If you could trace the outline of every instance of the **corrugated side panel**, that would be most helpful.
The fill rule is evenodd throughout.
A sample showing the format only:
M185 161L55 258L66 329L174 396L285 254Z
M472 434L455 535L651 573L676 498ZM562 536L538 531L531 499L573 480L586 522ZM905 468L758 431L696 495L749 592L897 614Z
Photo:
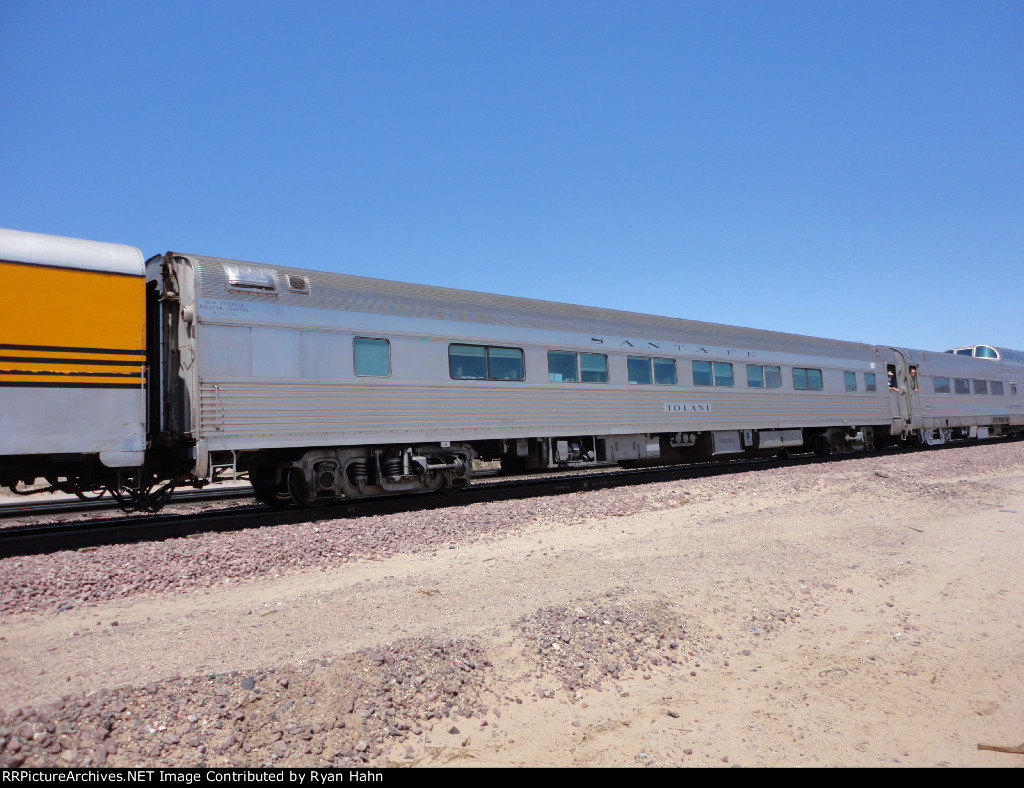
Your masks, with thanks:
M224 381L202 383L200 436L216 448L250 448L264 446L348 445L379 442L578 434L622 434L687 430L854 424L889 424L888 400L882 397L731 392L724 394L673 389L639 396L636 390L601 386L592 391L523 385L512 390L489 386L338 383L334 382ZM665 413L667 403L697 403L711 405L708 413Z

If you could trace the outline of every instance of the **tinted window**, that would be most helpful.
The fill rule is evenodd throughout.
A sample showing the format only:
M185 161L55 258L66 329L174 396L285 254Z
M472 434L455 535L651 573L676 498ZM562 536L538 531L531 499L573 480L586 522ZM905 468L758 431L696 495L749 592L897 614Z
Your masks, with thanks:
M574 382L578 381L577 361L575 353L560 351L548 351L548 358L549 380L556 382Z
M454 379L477 379L482 380L487 378L486 348L481 346L459 345L449 345L449 360L450 376Z
M642 357L631 357L627 357L627 370L629 383L635 385L649 385L653 383L653 378L650 358Z
M487 347L488 367L488 378L494 380L525 380L524 356L522 349L517 348Z
M937 394L943 393L947 394L950 393L950 382L948 378L944 377L933 377L933 392Z
M770 389L781 388L781 368L777 366L753 365L746 365L747 385L751 388L766 388Z
M846 371L844 374L844 384L846 392L853 392L857 391L857 381L855 372Z
M354 371L357 376L375 376L386 377L390 375L390 345L387 339L366 338L356 337L353 342L354 358Z
M734 385L732 364L727 362L716 362L694 361L692 362L694 385L705 386L730 387Z
M580 353L580 376L582 382L608 382L607 357L602 354L598 354Z
M823 390L821 370L808 368L793 368L793 377L794 389L799 390Z
M711 362L693 360L692 364L693 382L695 386L710 386L714 385Z
M979 394L986 395L988 394L987 383L985 380L973 380L973 394Z
M653 358L654 380L656 384L663 385L676 385L677 381L676 364L674 359L664 358Z
M877 390L875 373L864 373L865 391L872 392Z
M524 380L524 352L518 348L509 348L454 344L449 346L449 366L450 376L454 379Z
M969 381L966 379L954 379L954 389L956 394L969 394L970 392Z
M1004 393L1003 383L1000 381L994 381L990 383L991 394L993 395L1002 396Z

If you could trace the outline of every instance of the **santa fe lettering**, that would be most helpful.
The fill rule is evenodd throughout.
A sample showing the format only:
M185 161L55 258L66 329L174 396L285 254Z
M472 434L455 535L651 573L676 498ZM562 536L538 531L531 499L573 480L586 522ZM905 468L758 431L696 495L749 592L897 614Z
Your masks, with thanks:
M659 350L664 351L673 350L679 353L697 354L717 356L740 356L751 359L757 357L756 352L729 348L711 348L699 346L691 346L680 343L670 343L623 339L615 346L620 348L646 350ZM605 337L592 336L589 341L595 345L604 345L608 342Z

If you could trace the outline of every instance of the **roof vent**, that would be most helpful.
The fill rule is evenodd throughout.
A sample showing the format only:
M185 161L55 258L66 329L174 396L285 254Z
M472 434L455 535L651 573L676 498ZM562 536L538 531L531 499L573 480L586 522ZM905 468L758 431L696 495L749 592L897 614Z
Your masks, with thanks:
M289 274L287 277L289 289L291 293L309 294L309 281L308 277Z
M277 290L276 276L274 269L245 264L227 263L222 263L227 279L228 288L235 289L250 290L266 292L273 292Z

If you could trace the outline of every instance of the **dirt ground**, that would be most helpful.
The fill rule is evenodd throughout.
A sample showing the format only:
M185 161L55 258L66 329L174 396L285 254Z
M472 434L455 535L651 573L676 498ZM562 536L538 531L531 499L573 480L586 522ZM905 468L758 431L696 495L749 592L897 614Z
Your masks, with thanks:
M359 756L370 766L743 767L815 766L1020 767L1024 756L980 747L1021 748L1024 728L1024 447L1019 443L874 458L574 495L650 501L641 513L576 516L543 514L551 499L536 499L532 515L495 538L471 540L421 554L401 554L270 576L225 580L216 587L137 596L64 610L10 615L0 619L0 725L26 765L79 763L82 757L108 765L339 765ZM81 709L102 707L108 723L103 734L70 742L72 722L59 742L62 711L79 696ZM399 675L394 664L418 664L414 643L433 654L437 683L425 661ZM238 699L215 719L207 699ZM52 705L56 730L46 734L39 711ZM346 730L364 738L347 751L339 738ZM379 717L385 727L374 737L367 721Z

